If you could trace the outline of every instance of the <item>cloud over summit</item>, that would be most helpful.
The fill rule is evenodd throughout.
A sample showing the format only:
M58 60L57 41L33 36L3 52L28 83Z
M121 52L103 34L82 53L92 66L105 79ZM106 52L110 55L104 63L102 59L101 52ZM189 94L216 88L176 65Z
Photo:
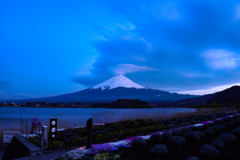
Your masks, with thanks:
M133 73L141 71L157 71L157 69L144 66L140 66L132 64L118 64L117 66L113 67L113 70L114 74L121 75L123 75L129 73Z

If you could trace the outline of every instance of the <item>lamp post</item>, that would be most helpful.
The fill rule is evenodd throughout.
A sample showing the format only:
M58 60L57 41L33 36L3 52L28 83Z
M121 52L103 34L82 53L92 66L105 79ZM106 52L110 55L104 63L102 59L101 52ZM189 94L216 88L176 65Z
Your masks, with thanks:
M42 149L46 149L48 144L48 126L42 126L41 142L41 147Z
M49 134L49 138L52 142L55 138L57 133L57 119L50 119L50 129Z

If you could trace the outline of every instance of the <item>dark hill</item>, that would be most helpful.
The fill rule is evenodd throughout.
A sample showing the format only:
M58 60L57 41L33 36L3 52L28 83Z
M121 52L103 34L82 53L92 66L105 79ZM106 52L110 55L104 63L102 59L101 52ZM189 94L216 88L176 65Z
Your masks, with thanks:
M152 108L147 102L136 99L120 99L112 103L107 107L109 108Z
M209 94L194 98L191 98L178 101L174 104L181 106L189 107L190 106L197 106L206 104L207 105L218 105L222 106L227 105L227 106L231 105L235 105L240 103L240 86L234 86L232 87L219 92L217 92L213 94Z
M188 106L188 107L201 105L206 103L207 101L208 100L214 96L215 94L215 93L213 94L209 94L197 97L187 99L181 100L175 103L178 105L187 106Z
M216 103L224 105L230 104L233 104L240 103L240 86L234 86L232 87L227 89L220 92L218 92L211 98L206 101L207 105L208 104Z

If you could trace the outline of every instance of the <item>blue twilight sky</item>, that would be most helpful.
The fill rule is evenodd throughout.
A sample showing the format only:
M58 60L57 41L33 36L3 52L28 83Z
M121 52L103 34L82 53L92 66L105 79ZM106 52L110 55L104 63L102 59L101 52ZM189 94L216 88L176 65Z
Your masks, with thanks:
M66 1L58 0L54 1L12 0L0 0L0 98L27 98L57 95L81 90L103 81L117 74L123 74L137 83L148 87L175 92L201 94L210 92L217 88L222 88L240 82L240 2L232 0L201 0L197 1L189 0L113 0L98 0L82 1L76 0Z

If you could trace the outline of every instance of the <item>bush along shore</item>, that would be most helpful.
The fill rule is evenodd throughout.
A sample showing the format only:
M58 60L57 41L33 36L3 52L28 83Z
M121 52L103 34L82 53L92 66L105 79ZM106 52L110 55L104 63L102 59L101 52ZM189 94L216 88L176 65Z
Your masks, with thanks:
M240 114L235 112L228 112L215 114L193 116L181 118L176 118L156 121L150 120L145 120L127 121L96 126L93 127L102 129L93 133L93 138L96 142L104 142L106 143L92 145L92 148L86 150L84 145L73 150L72 150L61 157L56 159L91 159L95 160L112 159L118 159L131 160L136 159L140 160L151 159L164 159L168 160L181 159L187 159L191 160L200 159L206 160L217 159L236 159L240 159L240 156L238 152L240 148L238 145L240 141ZM123 126L121 133L131 127L136 135L127 134L122 139L119 133L117 136L108 135L114 139L104 137L98 141L94 137L99 134L103 136L102 131L108 136L107 132L111 132L109 128L116 127L116 124ZM155 125L159 125L159 123L166 126L156 132L154 129L146 131L148 127L146 127L139 133L134 130L139 129L141 123L147 123L151 128ZM64 148L64 143L59 143L60 146ZM135 126L124 126L131 124ZM74 140L69 141L73 144ZM55 157L58 157L57 152Z

